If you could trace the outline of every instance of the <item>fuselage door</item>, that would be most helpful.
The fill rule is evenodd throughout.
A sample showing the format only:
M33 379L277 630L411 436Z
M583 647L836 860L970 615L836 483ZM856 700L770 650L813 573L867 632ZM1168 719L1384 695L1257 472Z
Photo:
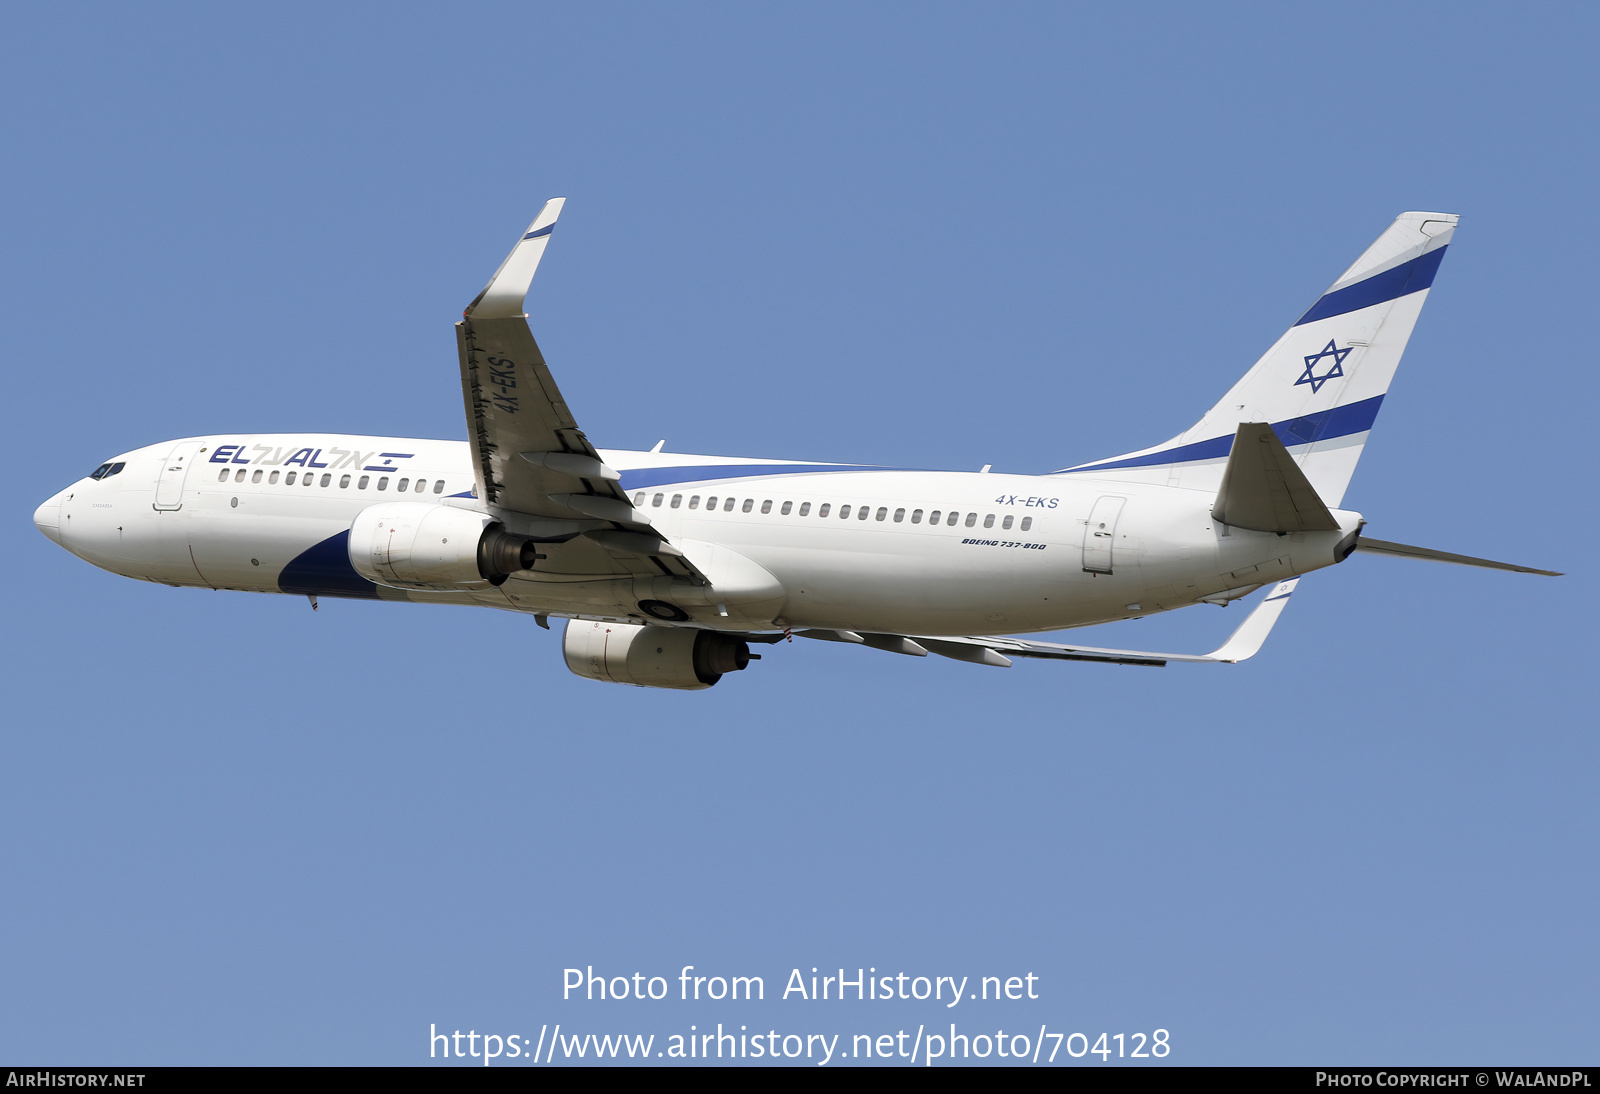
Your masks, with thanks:
M1117 523L1126 499L1121 497L1105 496L1096 501L1086 524L1083 542L1083 572L1110 575L1113 571L1113 547Z
M177 445L168 455L162 466L156 489L154 504L156 510L178 510L182 507L184 482L190 465L200 446L200 441L185 441Z

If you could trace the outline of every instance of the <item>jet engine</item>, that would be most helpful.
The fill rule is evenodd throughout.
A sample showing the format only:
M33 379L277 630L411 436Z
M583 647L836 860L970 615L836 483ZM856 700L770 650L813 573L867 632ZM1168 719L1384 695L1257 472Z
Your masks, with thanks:
M695 629L569 620L564 631L563 648L566 664L573 673L589 679L640 686L700 691L715 684L725 673L745 669L752 658L746 641L724 634Z
M348 550L351 564L363 577L382 585L401 588L452 591L484 589L502 584L512 573L532 569L538 556L534 539L507 532L502 524L483 514L436 504L396 502L371 506L358 514L349 533Z

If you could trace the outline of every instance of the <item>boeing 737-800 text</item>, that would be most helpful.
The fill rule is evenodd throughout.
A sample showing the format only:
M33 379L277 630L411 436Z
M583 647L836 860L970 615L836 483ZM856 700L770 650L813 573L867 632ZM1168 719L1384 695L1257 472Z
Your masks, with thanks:
M570 670L593 680L695 690L749 664L749 646L789 634L1004 667L1014 656L1146 665L1240 661L1257 652L1302 574L1338 564L1358 550L1534 573L1548 572L1366 538L1361 515L1339 506L1458 220L1451 214L1405 212L1192 428L1157 446L1039 476L907 470L870 466L595 449L567 406L525 320L523 302L564 200L548 202L457 326L468 441L311 434L215 435L164 442L117 456L37 508L39 530L79 557L120 575L179 586L399 601L476 605L565 619L564 652ZM1267 585L1266 597L1223 646L1209 655L1178 655L1056 644L992 635L1058 630L1244 597Z

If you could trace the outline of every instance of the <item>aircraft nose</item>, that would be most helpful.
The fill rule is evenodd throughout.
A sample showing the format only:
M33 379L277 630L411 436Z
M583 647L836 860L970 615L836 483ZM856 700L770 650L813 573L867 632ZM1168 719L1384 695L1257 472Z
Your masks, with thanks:
M46 501L37 508L33 517L36 527L45 535L57 544L62 546L61 523L61 494L59 493Z

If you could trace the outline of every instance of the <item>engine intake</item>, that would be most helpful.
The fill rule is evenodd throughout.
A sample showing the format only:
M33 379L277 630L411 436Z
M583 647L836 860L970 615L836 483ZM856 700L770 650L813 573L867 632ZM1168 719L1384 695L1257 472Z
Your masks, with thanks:
M590 679L638 686L700 691L713 685L726 673L745 669L752 659L747 642L729 635L694 629L569 620L563 635L563 651L568 668L575 674Z
M533 539L507 532L502 524L485 515L452 507L426 503L396 502L371 506L357 515L349 534L348 548L351 564L362 576L378 584L397 588L454 591L490 588L501 584L513 573L531 569L539 556Z

